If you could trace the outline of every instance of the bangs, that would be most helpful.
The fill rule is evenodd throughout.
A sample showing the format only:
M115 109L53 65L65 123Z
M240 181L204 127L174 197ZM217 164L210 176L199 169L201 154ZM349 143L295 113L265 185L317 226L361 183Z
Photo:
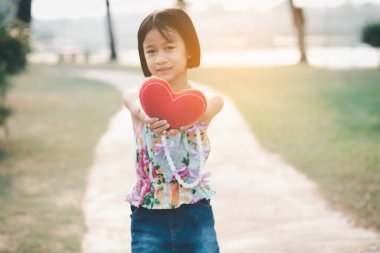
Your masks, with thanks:
M178 32L176 33L180 33L172 26L171 26L167 23L157 19L152 21L152 27L149 31L154 30L152 29L157 29L157 30L166 41L172 42L173 40L173 33Z
M157 18L157 16L154 16L150 21L152 22L146 22L146 26L144 28L145 31L144 36L144 40L146 35L146 34L150 32L151 30L156 29L166 41L173 41L173 37L172 34L176 32L180 34L172 24L166 20L161 18Z

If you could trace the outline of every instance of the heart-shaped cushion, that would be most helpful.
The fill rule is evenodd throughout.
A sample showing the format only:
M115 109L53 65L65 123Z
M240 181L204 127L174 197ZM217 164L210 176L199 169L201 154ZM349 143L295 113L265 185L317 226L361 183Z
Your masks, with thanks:
M176 93L172 89L169 83L162 79L153 77L147 79L141 86L139 93L140 102L146 114L151 118L156 117L162 120L167 120L170 125L170 128L178 128L181 126L185 126L190 125L198 121L205 112L207 107L207 99L201 91L194 89L189 89Z

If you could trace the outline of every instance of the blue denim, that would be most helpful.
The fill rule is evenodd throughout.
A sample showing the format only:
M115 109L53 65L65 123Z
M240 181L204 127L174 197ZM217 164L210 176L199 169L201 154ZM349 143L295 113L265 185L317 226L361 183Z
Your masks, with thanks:
M184 204L177 208L173 209L148 209L141 207L136 207L132 206L131 222L132 253L219 253L219 248L214 227L214 218L210 200L204 199L194 204Z

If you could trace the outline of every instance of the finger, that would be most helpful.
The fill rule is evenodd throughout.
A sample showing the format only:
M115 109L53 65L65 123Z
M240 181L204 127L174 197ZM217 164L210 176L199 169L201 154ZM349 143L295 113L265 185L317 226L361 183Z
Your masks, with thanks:
M184 131L192 126L193 125L188 125L186 126L181 126L180 129L182 131Z
M169 124L166 124L162 126L154 129L153 132L160 134L162 134L163 131L168 129L170 127Z
M154 129L152 126L152 124L158 121L159 119L155 117L153 118L148 118L150 117L146 118L144 122L150 129L150 130Z
M171 136L173 136L181 132L180 131L179 129L171 129L168 131L168 135Z
M163 126L168 123L167 120L161 120L157 121L151 124L151 129L155 129Z
M151 124L159 120L157 117L153 117L153 118L148 117L146 118L144 123L147 124Z
M162 127L162 128L157 129L153 130L154 132L160 135L168 135L167 127L166 129Z

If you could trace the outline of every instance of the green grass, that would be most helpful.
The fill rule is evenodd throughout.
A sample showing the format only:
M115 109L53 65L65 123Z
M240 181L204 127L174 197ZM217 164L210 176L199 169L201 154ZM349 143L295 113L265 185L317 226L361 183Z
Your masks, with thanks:
M81 208L81 203L86 185L86 179L94 157L94 148L102 133L106 131L110 117L121 108L121 95L110 87L98 82L68 76L66 67L29 66L28 71L11 79L13 87L9 92L7 98L8 103L15 111L8 124L11 132L9 139L2 136L0 143L0 252L34 253L45 252L80 252L81 240L85 230L83 214Z
M255 68L197 69L190 72L191 79L210 84L233 99L249 123L253 131L267 150L281 154L286 161L319 184L324 195L334 207L344 210L360 224L380 230L380 70L331 71L305 67L279 67L275 68ZM73 66L64 64L51 67L41 65L31 66L27 72L12 79L13 87L8 96L8 103L16 110L9 122L11 137L0 139L0 253L26 252L30 253L51 252L79 252L81 239L85 231L81 203L85 188L86 178L94 157L94 148L98 139L106 129L109 119L121 106L121 97L119 93L100 83L67 76ZM99 66L94 68L122 70L126 68L115 65ZM85 69L92 66L79 66L75 69Z
M193 70L190 75L191 79L209 84L231 97L245 117L258 139L267 150L280 154L286 162L290 163L303 173L319 184L324 195L330 202L334 208L342 209L351 216L354 220L362 225L380 230L380 71L375 69L371 70L362 69L341 71L325 70L308 67L278 67L276 68L247 68L203 69Z

